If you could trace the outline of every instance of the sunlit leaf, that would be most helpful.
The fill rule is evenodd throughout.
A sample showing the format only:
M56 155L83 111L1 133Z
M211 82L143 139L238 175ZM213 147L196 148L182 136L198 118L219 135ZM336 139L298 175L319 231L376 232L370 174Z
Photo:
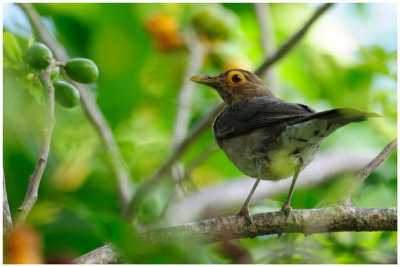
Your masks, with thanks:
M22 63L23 61L23 53L16 38L12 33L8 32L4 32L3 35L3 47L4 51L9 58L14 61L18 63Z
M12 68L16 70L19 70L19 66L14 62L16 61L11 60L8 56L4 55L3 58L3 68Z
M35 36L32 34L29 38L28 40L27 47L29 47L34 44L35 40Z
M45 99L44 101L45 96L43 88L38 78L38 77L31 73L26 76L28 77L21 77L20 80L23 85L34 98L37 103L41 106L44 106Z

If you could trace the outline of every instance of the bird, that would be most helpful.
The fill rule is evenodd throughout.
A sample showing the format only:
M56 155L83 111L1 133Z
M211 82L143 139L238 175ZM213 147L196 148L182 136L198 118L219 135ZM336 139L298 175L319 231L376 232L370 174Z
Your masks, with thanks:
M299 174L314 158L320 145L325 138L341 127L353 122L360 122L372 117L381 116L375 113L366 112L353 108L344 108L334 109L318 112L304 104L286 102L276 97L268 86L255 74L249 71L241 69L231 69L217 75L197 75L190 77L191 81L209 86L215 89L226 105L216 117L212 126L213 134L217 144L221 148L232 163L244 174L256 180L250 192L241 209L236 215L242 215L253 225L249 212L249 203L261 179L275 181L286 178L293 177L286 200L282 206L281 211L288 217L292 210L290 203L297 178Z

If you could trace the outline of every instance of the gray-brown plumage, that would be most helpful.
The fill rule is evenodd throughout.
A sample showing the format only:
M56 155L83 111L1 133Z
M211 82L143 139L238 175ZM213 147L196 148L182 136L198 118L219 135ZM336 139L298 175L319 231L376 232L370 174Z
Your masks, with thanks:
M364 112L360 110L350 108L336 109L321 112L317 112L311 108L302 104L288 103L275 97L269 88L253 73L239 69L233 69L215 76L207 75L199 75L191 77L192 81L208 85L216 90L227 105L220 113L215 120L213 127L214 136L219 146L238 169L245 174L258 179L252 189L239 214L244 215L251 222L248 212L248 205L260 179L271 180L278 180L294 175L287 199L281 210L289 215L291 210L290 201L294 186L299 172L313 160L319 146L323 140L337 129L349 123L362 121L377 114Z

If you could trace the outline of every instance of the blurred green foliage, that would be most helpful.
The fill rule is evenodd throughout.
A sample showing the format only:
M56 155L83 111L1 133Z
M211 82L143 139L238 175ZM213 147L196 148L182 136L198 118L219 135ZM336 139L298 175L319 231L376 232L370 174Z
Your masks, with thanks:
M238 67L253 69L263 61L264 53L260 41L261 35L252 4L58 4L45 3L34 6L72 57L84 57L92 59L98 65L100 74L97 84L91 85L91 92L112 129L124 157L129 166L136 187L165 159L171 148L172 131L177 105L178 94L188 63L189 52L181 38L182 33L194 30L208 51L201 73L218 73L229 68ZM233 248L225 244L213 244L199 247L192 244L163 244L156 246L146 244L120 217L115 187L102 144L80 106L71 110L66 110L56 105L56 122L50 155L39 192L39 200L27 219L44 237L44 257L49 261L59 255L67 255L71 258L77 257L108 242L114 243L126 261L133 263L238 263L228 252ZM356 61L344 62L317 45L310 38L304 38L296 47L274 66L277 84L273 84L279 96L287 101L305 103L319 110L335 107L354 107L379 113L385 117L360 124L350 125L334 134L321 146L321 150L339 149L377 152L397 135L397 50L388 50L379 45L361 45L355 55ZM35 40L8 29L6 22L3 31L3 99L4 147L3 162L11 211L14 216L23 199L27 186L27 179L32 172L38 152L43 113L43 91L33 72L23 61L23 53ZM374 232L370 233L341 233L306 236L295 234L284 234L279 243L276 236L268 236L232 242L231 246L237 246L249 262L262 263L397 263L397 233ZM363 207L391 207L397 204L397 154L393 153L364 183L353 200L355 205ZM307 4L269 4L274 38L279 45L290 37L311 14L315 6ZM239 172L219 149L192 172L190 179L197 189L240 176ZM341 189L352 176L344 175L320 187L296 190L293 208L312 208L334 205ZM159 219L168 200L174 194L171 179L165 179L146 199L140 209L138 218L141 223L153 223ZM190 128L219 101L217 93L199 86L194 92ZM212 131L208 131L192 145L182 159L184 164L189 164L213 142ZM366 20L374 4L348 5L353 8L353 20ZM277 208L286 196L282 195L275 200ZM171 39L158 35L161 30L168 32Z

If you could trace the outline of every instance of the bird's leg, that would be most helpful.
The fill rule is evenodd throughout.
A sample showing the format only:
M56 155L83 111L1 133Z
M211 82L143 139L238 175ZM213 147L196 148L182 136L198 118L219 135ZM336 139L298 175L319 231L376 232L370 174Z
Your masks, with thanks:
M251 190L251 191L248 196L242 207L238 213L235 215L240 215L245 217L250 224L254 224L253 223L249 215L249 203L251 199L254 192L255 192L256 188L258 185L259 181L260 181L262 176L260 174L256 181Z
M244 216L249 223L254 226L249 214L249 204L252 197L263 175L262 167L262 165L257 159L257 162L256 162L259 172L258 178L257 179L252 188L247 198L239 212L235 215L241 216Z
M299 174L303 164L301 160L300 159L300 162L295 168L293 177L292 181L287 198L281 209L282 213L283 211L286 216L289 216L292 209L290 205L291 198L293 193L294 187Z

